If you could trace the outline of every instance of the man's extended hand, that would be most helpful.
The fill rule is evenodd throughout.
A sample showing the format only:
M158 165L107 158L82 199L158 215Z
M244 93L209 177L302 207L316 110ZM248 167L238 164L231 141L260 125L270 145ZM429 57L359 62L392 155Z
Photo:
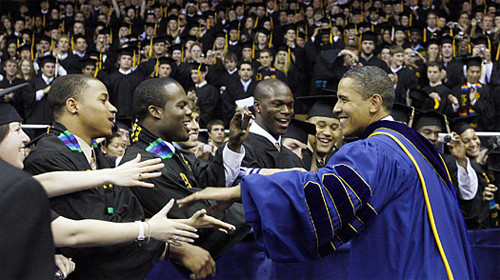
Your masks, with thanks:
M234 231L236 229L235 226L224 222L211 216L207 215L207 210L203 209L199 210L191 216L188 220L188 224L193 227L196 228L217 228L218 230L227 234L229 230L230 231Z
M178 262L192 272L190 275L190 279L200 279L205 278L210 275L214 277L216 272L215 263L211 256L209 252L200 247L189 244L183 244L184 246L180 247L176 247L172 248L172 258Z
M109 172L109 178L110 183L121 186L130 187L135 186L153 188L154 184L141 181L144 179L148 179L157 177L161 176L161 172L152 172L162 169L164 165L159 158L147 160L141 162L141 156L139 153L134 159L127 162L115 168L111 169L106 169L107 172Z
M249 127L250 119L254 118L253 114L252 114L248 108L237 108L235 113L230 122L230 128L229 137L228 148L235 152L239 153L242 143L247 139L249 131Z
M241 198L241 192L240 185L236 185L238 186L226 188L214 187L208 187L202 190L192 194L184 198L177 200L177 204L178 204L180 208L186 207L193 203L197 201L204 200L213 200L221 202L230 203L235 201Z

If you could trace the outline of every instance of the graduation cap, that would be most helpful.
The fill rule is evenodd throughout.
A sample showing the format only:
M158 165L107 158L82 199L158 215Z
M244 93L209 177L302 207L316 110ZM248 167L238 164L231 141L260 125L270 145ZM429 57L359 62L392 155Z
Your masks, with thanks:
M305 144L307 144L308 140L308 135L316 135L316 127L314 124L294 118L292 118L289 126L286 133L283 136L283 138L292 138L297 140Z
M159 36L158 36L152 39L152 42L153 44L162 43L162 42L165 43L167 39L167 36L165 35L161 35Z
M246 48L248 48L252 49L253 45L252 46L252 42L248 41L246 42L245 42L241 44L242 50Z
M425 126L437 126L441 128L443 132L444 131L448 132L449 130L448 123L447 119L445 115L441 114L434 110L428 110L430 111L426 111L419 114L416 120L413 129L417 130Z
M0 103L0 125L3 125L8 124L14 122L22 122L23 120L13 106L8 103L2 103L4 102ZM10 92L8 92L4 94L4 92L8 90L7 88L6 90L0 91L0 97L4 97L2 96Z
M37 38L37 43L40 43L41 41L45 41L50 43L51 42L51 38L50 37L45 35L42 35Z
M477 57L471 57L466 60L467 69L468 68L473 66L477 66L481 67L482 65L483 59L481 57L475 56Z
M448 35L445 35L441 37L440 42L441 45L448 44L452 44L452 46L454 42L453 37L452 37Z
M374 32L370 31L366 31L361 34L361 42L364 41L372 41L376 43L377 41L377 36Z
M156 24L154 23L148 22L143 25L146 27L150 27L154 28Z
M436 45L440 45L440 41L436 38L431 38L429 39L428 39L426 43L426 47L430 47L429 46L434 44Z
M96 66L96 63L99 61L96 59L94 59L89 56L89 57L82 60L81 61L82 68L85 68L87 66Z
M476 117L479 115L471 115L469 116L464 116L453 119L452 130L453 131L460 135L464 132L469 129L474 129L478 125L475 123Z
M307 118L308 119L312 117L317 116L333 118L338 118L337 114L332 111L337 101L337 97L334 91L324 91L329 95L305 96L301 97L297 97L297 100L301 101L306 104L309 109L308 111Z
M394 103L392 109L391 116L397 121L403 122L410 126L412 125L414 116L415 114L415 108L413 107L398 103Z
M123 47L122 50L121 48L119 53L120 55L124 55L133 56L134 54L134 47L129 45L130 46Z
M31 53L31 46L28 44L24 44L20 46L17 49L18 52L25 51L30 51Z
M175 60L170 57L163 57L159 58L158 66L159 65L161 65L168 64L172 66L175 64Z
M178 19L178 16L177 16L173 14L171 15L169 15L166 19L167 24L169 21L176 21L177 23Z
M56 61L55 57L51 55L48 55L39 59L39 63L38 63L41 68L47 63L54 63L55 65Z
M266 36L270 36L270 31L265 28L259 28L255 31L258 32L265 34Z
M489 43L487 38L484 36L478 36L477 38L473 39L473 43L475 46L480 45L485 45L483 46L488 47Z
M297 26L296 25L292 23L293 24L288 24L283 27L283 30L285 33L289 31L290 30L296 31Z

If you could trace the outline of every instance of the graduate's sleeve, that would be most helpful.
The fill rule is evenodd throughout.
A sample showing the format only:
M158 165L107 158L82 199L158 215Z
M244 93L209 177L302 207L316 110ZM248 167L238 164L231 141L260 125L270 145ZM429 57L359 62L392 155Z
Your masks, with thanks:
M381 176L380 167L385 163L378 146L363 140L346 145L334 155L325 168L321 168L317 173L293 171L282 172L267 176L255 174L244 177L241 183L241 193L247 222L252 223L257 242L273 260L286 262L307 261L319 258L333 251L353 237L366 225L372 222L378 214L374 207L370 203L374 190L374 186ZM378 194L379 206L384 203L390 195L387 190L380 190Z

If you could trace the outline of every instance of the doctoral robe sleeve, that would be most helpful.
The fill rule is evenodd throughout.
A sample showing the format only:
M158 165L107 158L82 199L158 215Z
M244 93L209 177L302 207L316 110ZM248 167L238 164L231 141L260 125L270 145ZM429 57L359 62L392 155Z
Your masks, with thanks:
M377 214L376 209L380 208L390 195L387 190L382 189L378 191L378 206L374 207L370 203L376 183L381 175L380 168L385 162L377 146L365 141L358 141L347 145L333 156L325 168L320 169L317 173L293 171L282 172L270 176L256 175L251 175L244 177L241 183L241 192L247 222L252 223L257 242L266 252L271 259L284 262L299 261L306 261L319 258L335 250L354 236L366 225L374 220ZM386 175L391 176L387 166L384 166Z

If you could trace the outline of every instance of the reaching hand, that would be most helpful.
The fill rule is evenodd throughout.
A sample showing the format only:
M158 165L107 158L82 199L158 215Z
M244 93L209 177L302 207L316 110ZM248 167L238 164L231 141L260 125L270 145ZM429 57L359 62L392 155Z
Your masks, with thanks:
M175 246L182 246L181 242L193 243L194 242L193 238L198 238L199 236L193 232L198 231L190 226L167 219L167 215L174 204L174 199L171 199L168 204L148 221L150 227L151 237L157 240L169 243Z
M249 122L251 118L255 118L248 108L237 108L235 113L230 122L230 126L229 139L228 147L232 150L236 152L240 151L241 144L247 139L249 132Z
M217 228L218 230L227 234L229 230L230 231L234 231L236 229L235 226L224 222L211 216L205 214L208 212L204 209L200 209L202 210L199 210L191 216L188 220L190 225L195 228Z
M453 94L449 94L448 96L448 100L453 104L456 106L459 106L459 102L457 98L457 96L456 98Z
M200 247L189 244L185 244L182 248L180 253L176 256L174 258L178 261L185 267L192 272L190 275L190 279L200 279L205 278L210 275L214 278L216 271L215 262L211 256L209 252Z
M473 87L470 91L469 95L469 99L471 102L476 99L477 89L478 88Z
M448 144L450 151L451 155L455 157L458 160L465 160L466 158L466 152L465 147L460 137L457 133L453 132L452 135L453 135L452 142Z
M483 192L483 200L486 201L490 201L494 199L494 194L498 189L495 185L491 184L488 184L487 188L486 186Z
M63 277L63 279L66 279L68 275L74 271L75 269L75 263L70 259L72 258L67 258L64 256L60 254L56 254L55 257L55 263L56 265L59 269L59 273L61 273Z
M194 202L202 200L213 200L221 202L231 203L241 198L241 192L240 187L238 184L237 186L228 188L212 187L207 187L200 191L194 193L184 198L178 200L177 202L180 208L186 207Z
M115 168L109 170L111 174L111 183L121 186L125 186L130 187L135 186L152 188L154 185L150 183L143 182L142 179L148 179L157 177L161 176L161 172L152 172L162 169L164 165L159 158L152 159L141 162L141 156L139 153L136 158L125 163Z

